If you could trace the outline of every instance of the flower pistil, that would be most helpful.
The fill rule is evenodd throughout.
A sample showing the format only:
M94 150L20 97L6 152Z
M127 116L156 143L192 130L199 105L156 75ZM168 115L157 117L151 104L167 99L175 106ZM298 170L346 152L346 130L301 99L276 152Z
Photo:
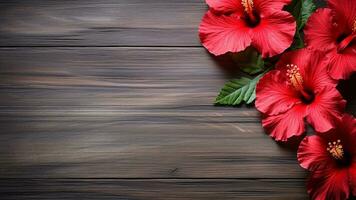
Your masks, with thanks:
M343 159L344 155L343 145L342 147L341 142L340 140L336 140L338 141L330 142L328 144L327 150L335 159L339 160Z
M353 23L352 32L352 33L344 38L339 44L337 48L337 51L340 53L341 52L352 43L352 40L353 42L355 38L356 40L356 18Z
M302 76L301 74L298 66L294 64L287 64L287 72L286 74L289 79L289 83L293 86L295 90L299 92L305 102L309 102L313 100L313 95L311 94L306 90L305 90L303 77Z
M245 13L247 14L247 18L249 23L251 26L255 26L258 22L258 16L256 16L256 14L254 10L254 4L253 0L242 0L241 3L243 5Z
M242 0L242 2L241 2L244 8L246 13L252 13L253 11L253 9L254 5L253 0Z
M287 72L287 76L289 77L290 82L296 90L303 90L303 78L300 73L299 70L298 66L293 64L287 64L287 68L288 68Z

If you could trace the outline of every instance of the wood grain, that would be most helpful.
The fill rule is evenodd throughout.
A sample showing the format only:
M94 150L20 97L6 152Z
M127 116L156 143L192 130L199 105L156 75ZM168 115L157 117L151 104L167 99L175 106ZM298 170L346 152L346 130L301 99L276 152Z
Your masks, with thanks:
M157 179L153 180L147 179L122 180L108 179L49 179L51 180L35 179L17 180L12 179L5 182L0 181L0 194L3 200L43 199L74 200L78 199L123 200L208 200L223 200L227 199L232 200L263 200L267 199L282 200L288 199L299 200L303 200L307 199L303 180L287 179L257 179L253 180L229 179L165 179Z
M55 0L40 0L30 1L18 0L12 1L0 0L0 46L117 46L200 46L197 34L198 26L203 15L207 8L203 0L98 0L57 1Z
M0 46L201 46L198 36L198 27L202 17L208 8L203 0L93 0L60 1L54 0L34 0L30 1L22 0L0 0ZM323 0L316 0L321 5Z
M0 53L0 85L4 95L0 101L2 106L39 105L54 105L58 106L67 105L79 106L90 105L96 106L100 105L143 106L153 106L166 107L170 106L211 105L214 97L225 80L222 71L213 59L202 48L1 48Z
M76 118L63 116L57 117L44 117L38 120L30 118L23 120L19 116L17 122L1 121L0 125L8 132L1 134L0 177L5 178L112 178L172 178L176 177L193 178L297 178L304 177L304 172L297 164L294 152L290 152L276 144L265 135L257 124L239 123L202 123L185 121L185 125L167 122L154 123L133 118L131 122L123 121L114 116L104 117L99 113L95 115L79 114Z
M3 96L0 100L0 125L3 129L0 139L1 165L0 177L55 178L153 178L183 177L188 178L237 178L294 178L303 177L304 173L297 164L294 152L278 146L261 129L259 113L253 108L242 107L238 109L223 107L213 107L212 102L220 87L226 79L220 67L202 48L54 48L0 48L0 92Z

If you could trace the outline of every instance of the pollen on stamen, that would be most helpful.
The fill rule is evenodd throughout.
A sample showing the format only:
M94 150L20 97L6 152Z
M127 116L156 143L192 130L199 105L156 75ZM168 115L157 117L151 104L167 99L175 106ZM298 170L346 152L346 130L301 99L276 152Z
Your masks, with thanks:
M299 68L297 65L293 64L287 64L286 67L288 68L286 74L286 75L289 79L289 82L293 85L295 89L299 90L303 90L303 79L300 73Z
M353 23L353 26L352 31L355 32L356 32L356 18Z
M341 142L340 140L336 140L338 141L330 142L328 144L327 151L336 159L341 160L339 159L343 159L344 155L343 145L342 147Z
M247 13L251 13L253 9L254 5L253 0L242 0L241 2L244 8L244 9Z

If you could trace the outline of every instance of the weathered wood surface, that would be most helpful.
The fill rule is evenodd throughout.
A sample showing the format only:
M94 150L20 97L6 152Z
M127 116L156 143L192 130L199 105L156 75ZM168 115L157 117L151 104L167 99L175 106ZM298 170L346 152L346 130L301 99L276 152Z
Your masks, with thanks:
M244 106L240 108L214 107L212 103L221 85L236 72L230 60L225 58L213 59L200 45L197 38L197 26L207 7L203 1L183 0L57 1L17 1L0 1L0 199L119 199L142 200L205 199L209 200L234 199L306 199L305 181L306 173L298 166L293 149L277 144L266 135L260 125L260 115L255 109ZM351 91L356 82L354 78L342 86L347 89L345 96L349 99L348 112L355 111L355 98Z
M16 180L12 179L5 182L0 181L0 192L3 200L34 199L42 199L75 200L80 199L99 200L145 200L149 199L156 200L204 200L208 199L215 200L242 200L263 200L267 199L282 200L288 199L305 200L306 198L303 180L287 179L274 180L266 179L246 180L248 179L206 179L202 180L192 179L153 179L122 180L110 179L49 179L51 180L36 179Z
M67 1L49 0L33 0L29 1L25 0L0 0L0 46L201 46L197 35L199 23L207 8L203 0L86 0ZM323 0L315 0L320 3Z
M0 14L0 46L51 46L55 45L66 46L115 46L119 45L132 46L200 46L197 36L198 25L207 7L202 0L98 0L87 0L67 1L47 0L15 1L1 0Z
M52 48L22 48L0 49L0 91L2 95L0 113L0 125L5 131L1 134L0 147L4 159L0 159L0 165L3 169L0 173L0 177L7 177L100 178L162 177L207 178L225 177L234 178L295 178L303 176L303 172L296 163L294 152L281 148L264 134L259 121L259 113L253 108L245 108L235 109L212 106L212 102L224 80L223 72L201 48ZM17 144L14 149L11 144ZM42 173L33 173L37 170Z

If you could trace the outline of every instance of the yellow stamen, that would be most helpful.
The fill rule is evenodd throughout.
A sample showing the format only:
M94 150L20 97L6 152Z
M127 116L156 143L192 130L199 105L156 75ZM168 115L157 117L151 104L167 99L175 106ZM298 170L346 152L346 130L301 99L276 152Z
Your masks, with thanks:
M356 33L356 18L353 23L353 28L352 29L353 33Z
M336 159L340 160L343 159L344 154L343 147L340 140L336 140L338 141L330 142L328 144L327 151Z
M287 64L287 69L288 67L287 74L288 79L289 77L290 82L295 89L299 91L303 91L303 78L300 73L298 66L293 64Z
M242 2L241 2L244 8L246 13L251 14L252 14L254 5L253 0L242 0Z
M286 74L289 79L289 81L288 82L293 86L296 91L298 91L301 96L303 101L307 103L310 103L314 98L313 94L309 93L306 87L305 89L303 78L301 74L298 66L294 64L287 64L287 72Z

